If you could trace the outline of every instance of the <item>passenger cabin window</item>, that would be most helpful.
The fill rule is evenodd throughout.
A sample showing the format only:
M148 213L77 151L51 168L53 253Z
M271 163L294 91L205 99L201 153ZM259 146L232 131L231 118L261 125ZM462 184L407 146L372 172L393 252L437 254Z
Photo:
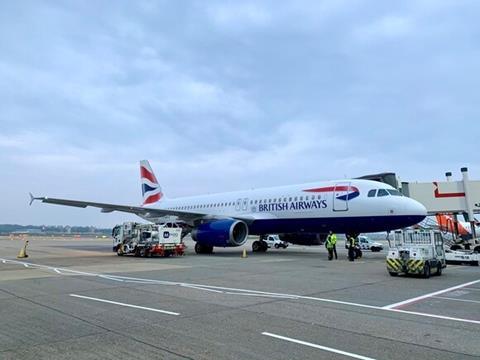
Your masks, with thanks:
M377 197L389 196L388 195L390 194L386 191L388 190L383 189L379 189L378 192Z
M376 193L376 189L373 189L368 192L368 197L375 197Z

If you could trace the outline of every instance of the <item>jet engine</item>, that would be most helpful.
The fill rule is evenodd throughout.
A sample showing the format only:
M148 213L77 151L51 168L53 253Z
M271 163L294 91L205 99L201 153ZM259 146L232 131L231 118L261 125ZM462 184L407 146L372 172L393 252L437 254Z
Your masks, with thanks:
M216 220L198 225L192 230L191 235L192 238L196 243L195 249L197 253L211 253L214 247L234 247L243 245L246 241L248 236L248 225L242 221L231 219L223 219L221 220Z

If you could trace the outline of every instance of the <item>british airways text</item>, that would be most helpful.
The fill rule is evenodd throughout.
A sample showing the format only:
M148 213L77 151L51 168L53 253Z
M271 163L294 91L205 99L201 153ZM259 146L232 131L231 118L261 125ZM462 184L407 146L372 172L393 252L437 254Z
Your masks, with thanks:
M261 212L279 211L296 210L321 209L328 207L327 206L327 200L313 200L311 201L300 201L288 203L289 202L281 203L260 204L257 211Z

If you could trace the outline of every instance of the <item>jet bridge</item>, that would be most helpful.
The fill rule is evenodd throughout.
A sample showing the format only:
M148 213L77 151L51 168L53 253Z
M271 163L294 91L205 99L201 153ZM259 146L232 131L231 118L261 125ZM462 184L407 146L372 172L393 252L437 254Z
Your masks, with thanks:
M475 181L469 180L468 173L468 169L465 167L461 169L462 175L462 180L456 181L451 181L451 172L446 173L446 181L420 182L402 182L402 190L403 194L420 202L426 207L429 215L433 215L441 213L458 214L462 213L467 214L468 220L472 225L472 234L474 238L476 237L475 230L475 222L474 213L480 213L480 181Z

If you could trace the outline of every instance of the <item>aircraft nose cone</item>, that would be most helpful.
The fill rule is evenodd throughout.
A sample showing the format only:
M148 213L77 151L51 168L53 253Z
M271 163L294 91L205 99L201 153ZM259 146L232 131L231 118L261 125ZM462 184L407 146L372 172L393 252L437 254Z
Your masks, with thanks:
M406 198L407 202L406 207L407 213L409 218L412 222L412 224L416 224L424 220L427 215L427 210L425 206L419 202L415 200L410 198Z
M412 214L425 217L427 216L427 210L425 206L419 202L413 199L408 199L410 200L410 204L409 207L411 208Z

